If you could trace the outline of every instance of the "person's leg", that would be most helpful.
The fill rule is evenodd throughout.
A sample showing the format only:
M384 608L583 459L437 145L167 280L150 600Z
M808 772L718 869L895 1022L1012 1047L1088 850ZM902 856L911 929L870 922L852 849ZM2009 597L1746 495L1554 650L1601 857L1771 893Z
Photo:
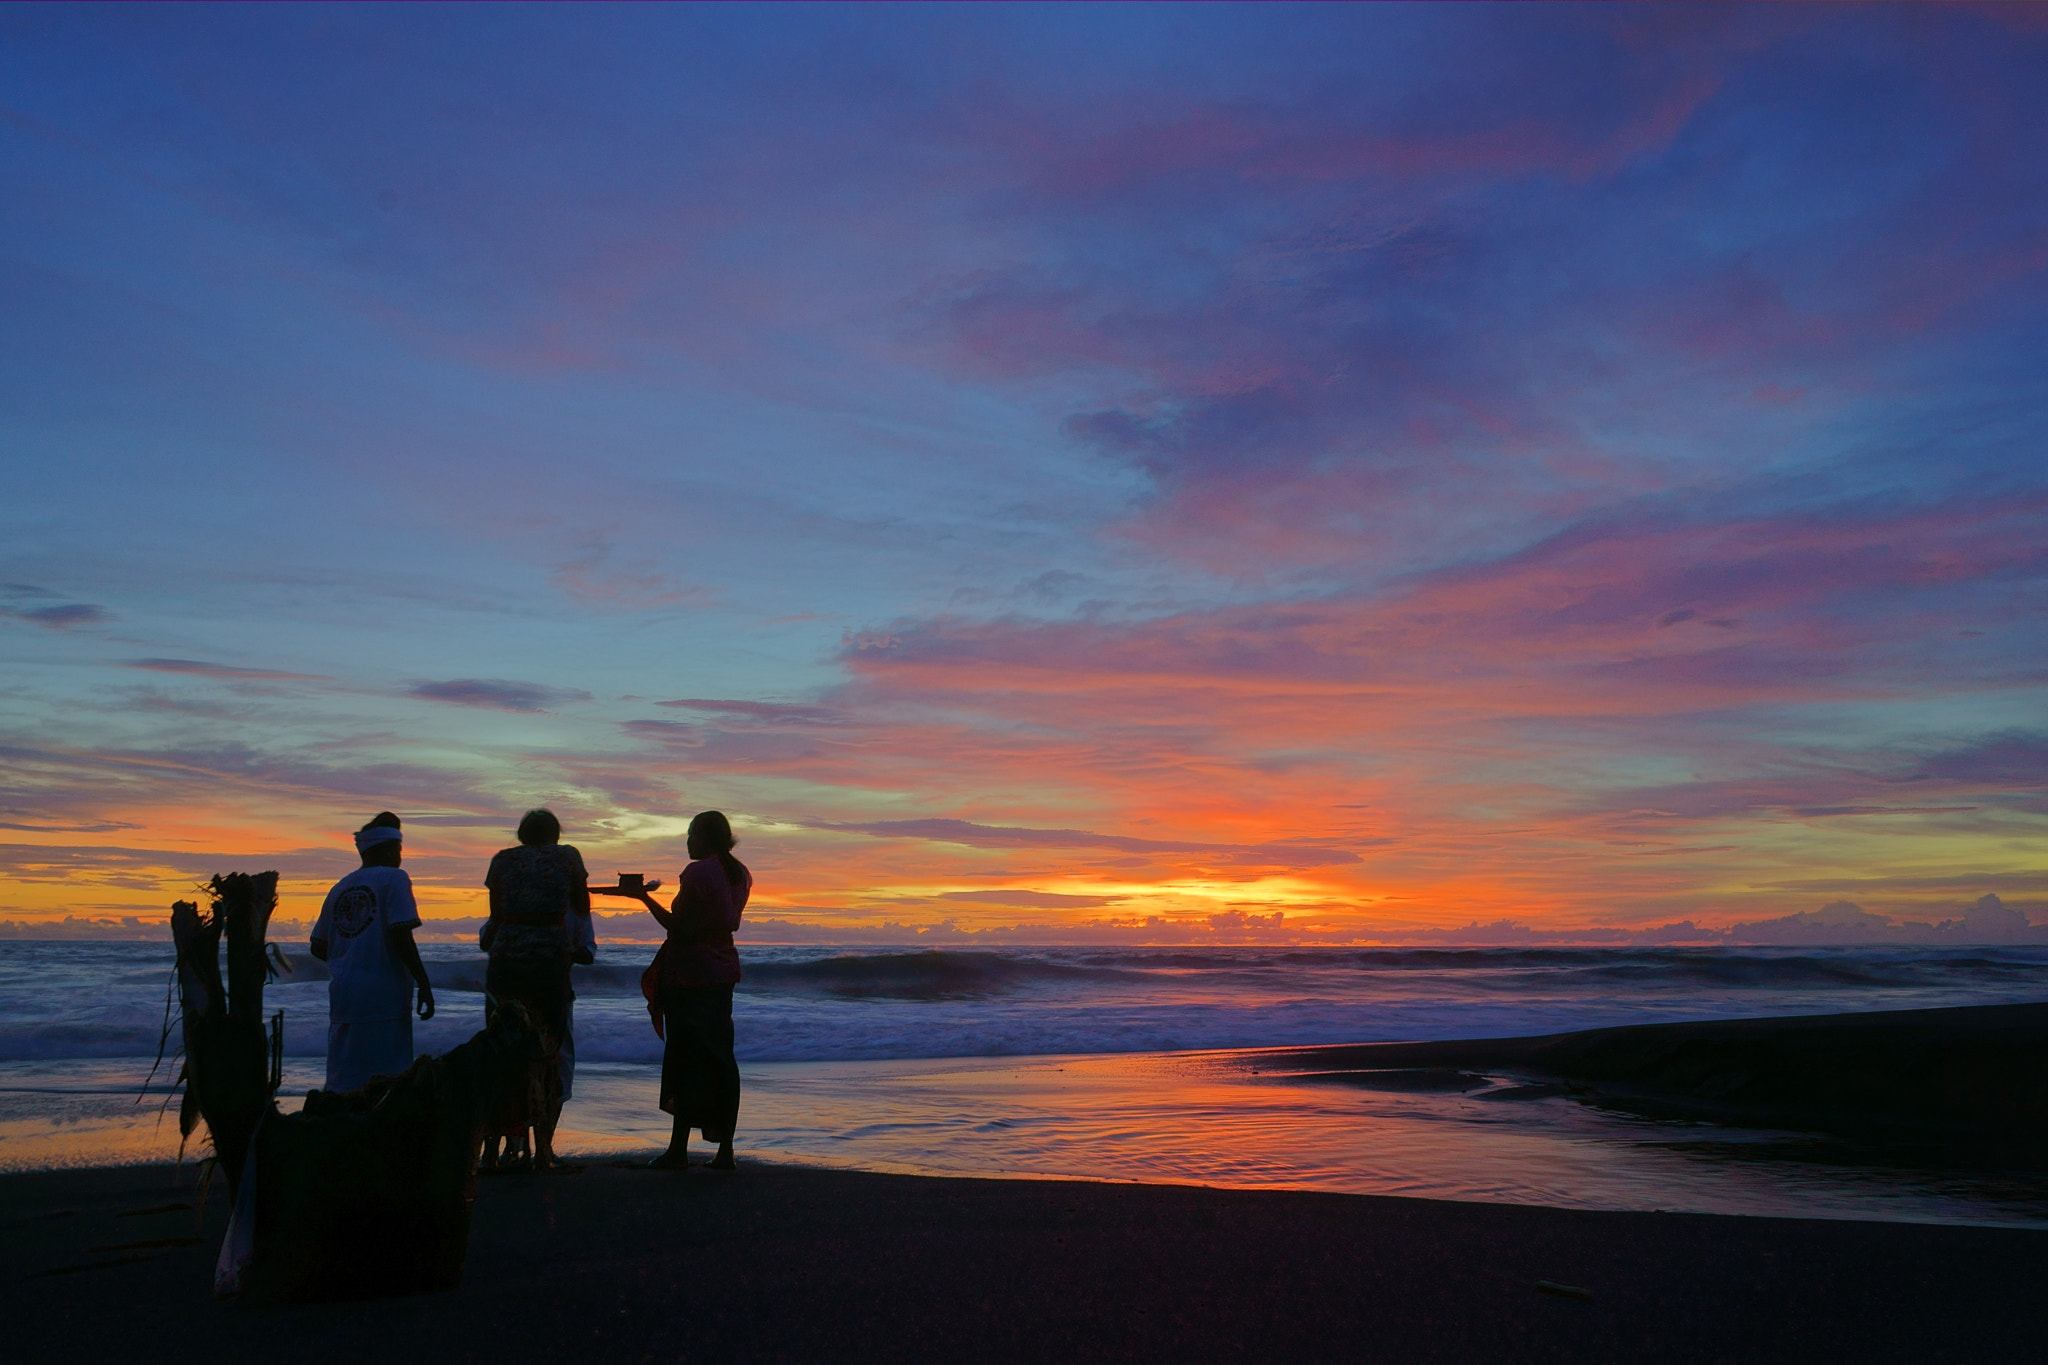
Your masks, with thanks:
M504 1114L497 1134L488 1140L488 1146L495 1147L499 1138L503 1140L503 1150L494 1168L509 1171L519 1171L531 1168L532 1158L528 1143L528 1111L526 1102L522 1099L515 1109Z
M501 1162L502 1169L524 1170L548 1166L552 1160L551 1140L560 1104L549 1105L555 1089L553 1072L551 1030L557 1026L553 975L546 964L493 955L486 972L486 1018L497 1008L515 1005L523 1009L542 1034L543 1047L550 1055L533 1079L532 1104L522 1104L517 1119L503 1128L505 1147Z
M541 1111L536 1114L533 1128L534 1150L534 1164L536 1169L548 1168L556 1163L552 1144L555 1131L559 1121L562 1103L559 1093L552 1093L545 1099Z
M673 1117L669 1146L656 1161L657 1165L687 1168L690 1127L686 1118L679 1114Z
M551 1165L555 1159L552 1144L552 1137L558 1127L560 1116L567 1099L571 1097L575 1062L574 1047L573 995L570 1002L564 1009L563 1028L557 1050L558 1063L556 1073L559 1087L550 1104L546 1125L548 1136L546 1145L547 1159Z
M664 1169L688 1169L689 1111L682 1095L687 1050L691 1044L691 1029L684 997L680 991L663 989L660 996L664 1015L664 1052L661 1077L662 1104L673 1114L669 1148L649 1164Z
M718 1018L715 1028L716 1065L719 1077L721 1127L717 1135L718 1147L709 1167L714 1170L735 1170L733 1140L740 1094L740 1078L736 1060L731 1012L732 986L725 985L716 1006Z
M561 1087L555 1084L555 1074L551 1071L541 1092L541 1108L532 1117L532 1166L539 1171L555 1164L555 1125L561 1121Z
M491 1128L486 1134L483 1140L478 1163L480 1171L496 1171L500 1164L500 1143L504 1136L497 1128ZM493 989L494 982L487 962L486 988L484 994L484 1017L486 1030L490 1027L497 1015L497 998ZM505 1146L505 1156L509 1159L512 1153L509 1141Z
M573 1097L573 1080L575 1068L575 1056L573 1002L573 991L564 1012L564 1025L558 1049L559 1063L560 1091L563 1101Z
M535 1008L543 1020L549 1057L544 1085L542 1106L533 1122L536 1169L554 1166L553 1137L559 1122L564 1096L562 1057L570 1025L570 964L565 958L543 975L537 970L533 995Z

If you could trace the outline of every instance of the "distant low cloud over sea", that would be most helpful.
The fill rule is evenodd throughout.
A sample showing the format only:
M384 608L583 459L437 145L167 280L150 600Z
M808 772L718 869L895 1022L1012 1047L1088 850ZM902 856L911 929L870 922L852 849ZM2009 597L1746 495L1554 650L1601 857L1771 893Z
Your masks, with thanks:
M803 918L757 917L739 936L747 943L802 945L970 946L1103 944L1158 945L1190 944L1293 946L1621 947L2048 946L2048 914L2035 923L1992 895L1939 922L1896 921L1839 901L1815 911L1715 928L1686 921L1643 929L1544 929L1507 919L1457 928L1386 932L1349 932L1276 912L1266 915L1226 912L1201 918L1100 917L964 925L954 914L941 919L852 923L828 912L810 911ZM108 917L70 916L29 921L0 919L0 939L129 941L162 939L168 917L151 915ZM1093 898L1007 893L953 892L943 899L1004 907L1012 914L1097 908ZM663 931L645 914L598 911L597 930L604 943L657 945ZM423 942L472 943L484 921L482 915L433 919L419 933ZM277 919L272 936L282 942L304 940L311 921Z

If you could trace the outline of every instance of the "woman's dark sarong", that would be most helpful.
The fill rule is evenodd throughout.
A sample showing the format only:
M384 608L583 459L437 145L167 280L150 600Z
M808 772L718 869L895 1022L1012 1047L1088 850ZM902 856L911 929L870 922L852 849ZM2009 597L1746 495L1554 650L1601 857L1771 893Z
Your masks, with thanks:
M665 1022L660 1107L680 1119L686 1128L699 1128L708 1142L730 1142L735 1128L740 1095L740 1076L735 1056L732 1011L733 986L728 983L661 988L660 999Z

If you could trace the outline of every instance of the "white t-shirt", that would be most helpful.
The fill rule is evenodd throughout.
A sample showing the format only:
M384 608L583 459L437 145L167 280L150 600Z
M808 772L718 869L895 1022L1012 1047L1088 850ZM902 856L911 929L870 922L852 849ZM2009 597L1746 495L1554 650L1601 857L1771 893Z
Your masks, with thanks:
M412 978L391 947L387 931L420 924L409 876L402 868L363 867L345 877L329 891L311 937L328 943L330 1023L356 1023L408 1018L412 1007Z

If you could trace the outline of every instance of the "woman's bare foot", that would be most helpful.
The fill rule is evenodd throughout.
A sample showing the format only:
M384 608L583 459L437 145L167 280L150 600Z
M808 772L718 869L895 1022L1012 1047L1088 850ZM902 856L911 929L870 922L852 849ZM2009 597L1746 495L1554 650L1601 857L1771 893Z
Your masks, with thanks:
M690 1168L686 1152L668 1151L648 1162L647 1165L649 1169L684 1171Z
M733 1171L737 1169L732 1147L729 1141L720 1144L716 1154L708 1165L708 1169L723 1171Z

